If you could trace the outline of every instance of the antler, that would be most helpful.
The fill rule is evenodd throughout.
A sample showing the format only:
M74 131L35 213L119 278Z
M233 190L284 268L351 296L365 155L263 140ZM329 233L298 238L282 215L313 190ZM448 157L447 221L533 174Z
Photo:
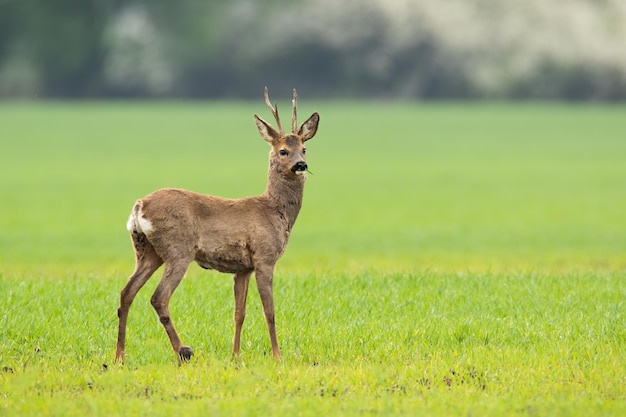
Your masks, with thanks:
M281 137L283 134L284 136L284 130L280 121L278 111L278 107L277 103L273 107L269 99L267 86L266 85L264 92L265 101L268 108L269 108L273 115L275 119L279 129Z
M295 87L293 90L293 95L292 104L293 108L292 125L292 132L293 134L297 134L298 129L297 128L297 109L296 111L297 105L297 93Z

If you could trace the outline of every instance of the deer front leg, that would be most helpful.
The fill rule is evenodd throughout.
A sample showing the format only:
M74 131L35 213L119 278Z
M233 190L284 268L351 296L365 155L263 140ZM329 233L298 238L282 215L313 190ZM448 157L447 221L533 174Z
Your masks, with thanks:
M262 302L264 313L268 328L272 347L272 354L275 359L281 359L281 356L277 339L275 323L275 316L273 296L273 265L270 267L257 269L255 274L259 293Z
M234 294L235 302L234 319L235 325L233 347L233 356L239 355L240 351L240 342L241 332L246 312L246 302L249 283L252 271L239 273L234 276Z
M169 303L171 296L183 277L190 262L181 262L173 264L166 264L164 275L151 298L151 303L158 315L160 321L164 327L174 351L178 356L180 361L189 361L193 355L193 350L189 347L183 345L176 331L170 316L169 307Z

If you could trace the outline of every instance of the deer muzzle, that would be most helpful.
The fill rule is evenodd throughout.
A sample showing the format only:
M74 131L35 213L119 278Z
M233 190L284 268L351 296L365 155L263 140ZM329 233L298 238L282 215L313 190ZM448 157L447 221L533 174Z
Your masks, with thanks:
M297 174L301 174L307 171L307 166L306 162L302 161L298 162L291 168L291 171Z

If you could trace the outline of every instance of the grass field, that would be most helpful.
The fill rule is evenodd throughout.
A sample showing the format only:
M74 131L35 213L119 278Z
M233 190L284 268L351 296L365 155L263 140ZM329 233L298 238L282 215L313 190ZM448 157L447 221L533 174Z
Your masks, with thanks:
M137 298L130 312L126 366L113 365L119 292L133 269L133 254L124 223L135 199L157 188L173 186L230 197L258 194L265 188L268 147L255 130L252 113L267 114L262 103L0 103L0 416L199 415L624 415L626 411L626 106L527 104L434 104L306 102L302 97L299 113L302 119L316 109L321 115L320 132L307 146L310 171L303 208L275 277L278 335L284 358L280 363L268 358L269 342L257 293L250 292L241 358L230 358L232 331L232 278L192 266L172 300L172 316L183 339L197 352L192 362L179 367L148 299L158 280L153 278Z

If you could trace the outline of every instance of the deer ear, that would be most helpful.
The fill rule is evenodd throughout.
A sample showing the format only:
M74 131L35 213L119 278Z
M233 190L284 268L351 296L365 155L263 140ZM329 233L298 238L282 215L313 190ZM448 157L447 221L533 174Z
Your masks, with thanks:
M280 138L280 134L268 123L259 117L255 113L254 119L261 137L266 141L272 144Z
M303 123L299 129L298 134L301 138L303 142L304 142L314 137L317 131L319 122L319 115L316 111L312 116Z

